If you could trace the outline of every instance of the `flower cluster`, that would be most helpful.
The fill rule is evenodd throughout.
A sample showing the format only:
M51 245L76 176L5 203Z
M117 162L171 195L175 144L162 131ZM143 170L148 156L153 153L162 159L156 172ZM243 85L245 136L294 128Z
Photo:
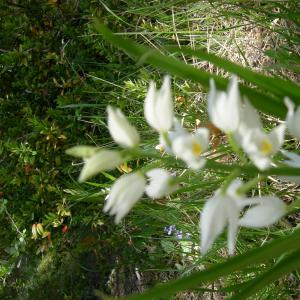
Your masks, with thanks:
M164 232L169 236L174 236L179 240L185 239L190 240L191 238L191 234L187 232L186 234L183 234L183 231L181 230L176 229L176 225L172 225L164 227Z
M196 170L202 168L205 164L205 158L201 155L208 149L209 139L209 132L207 128L200 128L194 133L189 133L179 124L178 120L174 118L173 107L173 103L171 95L170 78L166 76L161 88L157 91L154 82L151 83L145 100L144 109L146 120L151 127L158 131L163 148L168 152L175 155L186 163L188 167Z
M281 124L273 129L270 133L266 133L263 129L258 113L256 111L251 105L247 99L242 103L238 88L237 77L233 76L230 82L227 92L221 92L217 91L213 79L210 83L211 87L208 97L208 112L211 122L218 128L228 134L233 135L236 141L248 156L255 166L261 170L267 169L271 164L271 159L273 155L277 153L284 141L285 124Z
M259 115L246 98L242 103L238 88L237 77L233 76L230 82L227 92L221 92L217 91L213 80L210 81L210 91L208 95L208 112L211 122L218 128L233 137L236 143L242 148L249 158L258 169L264 170L270 167L272 162L272 158L280 149L284 141L284 135L286 126L291 134L298 138L300 137L300 107L295 111L295 107L291 100L286 97L284 100L288 108L288 113L286 119L286 124L280 124L268 133L264 131ZM277 197L271 196L248 198L241 192L242 182L239 180L234 180L225 190L221 189L217 190L212 198L205 203L201 216L200 222L201 238L201 248L203 255L209 250L215 240L222 232L227 224L228 226L228 249L230 254L234 254L235 243L237 231L239 226L258 228L272 225L280 219L285 213L285 203ZM295 167L300 167L299 163L300 157L293 153L283 152L290 160L285 161L286 164ZM299 183L300 177L289 177Z
M232 76L227 91L218 91L213 78L210 82L210 89L207 100L208 116L213 125L228 135L247 155L252 163L260 170L264 170L270 167L274 156L280 149L284 141L285 127L296 137L300 139L300 108L295 109L293 102L288 97L284 100L288 108L286 122L277 126L268 133L264 131L258 112L254 109L248 100L242 98L239 92L237 76ZM272 225L280 219L285 213L285 205L282 200L274 196L247 198L241 181L233 178L227 185L215 192L213 197L206 201L200 218L201 242L202 253L206 253L228 224L228 247L230 255L234 253L236 236L239 226L259 228ZM147 123L158 132L160 142L165 152L181 160L191 169L195 171L205 167L206 161L206 153L209 148L209 129L202 127L191 133L183 127L174 116L170 76L165 76L162 86L158 90L153 82L151 82L144 103L144 113ZM110 189L103 211L115 216L115 223L119 223L128 213L135 204L144 194L153 199L166 197L178 189L178 182L171 173L165 169L148 166L145 171L139 170L123 175L115 181ZM84 159L84 164L79 177L79 181L83 182L100 172L113 169L130 159L134 158L130 153L138 153L140 138L138 131L129 121L120 109L108 106L108 129L113 140L124 149L120 151L87 146L79 146L69 149L66 153ZM296 154L284 153L289 159L285 164L299 167L299 158ZM167 228L167 235L172 234L175 229L175 225ZM182 237L182 231L177 234Z
M198 129L195 133L191 134L181 127L178 121L174 118L173 105L170 80L170 76L165 76L163 83L160 89L156 89L155 83L151 82L145 100L144 109L146 122L159 133L160 139L165 144L165 149L169 149L169 152L186 162L189 167L196 170L202 168L206 162L202 155L208 147L209 135L208 129L204 128ZM128 153L139 147L140 137L136 128L132 126L121 110L110 106L107 107L108 119L108 129L112 138L117 144L125 149L125 151L120 151L104 149L88 146L77 146L67 150L68 154L73 156L83 158L84 164L78 180L81 182L85 181L100 172L113 169L117 167L129 159ZM177 189L178 185L171 174L167 170L160 168L153 168L144 173L141 171L137 171L121 176L112 186L103 210L111 215L115 215L115 223L119 223L127 214L144 193L149 197L153 199L165 197L169 195Z
M240 226L256 228L265 227L271 225L284 215L285 211L285 204L279 198L272 196L247 198L238 192L238 188L242 186L242 182L239 180L234 180L229 186L225 192L220 189L216 191L214 196L208 200L204 206L200 220L201 240L201 250L204 255L207 252L215 240L222 232L227 223L228 225L228 246L229 254L233 254L234 252L236 236L239 225ZM242 217L240 217L241 210L249 206Z

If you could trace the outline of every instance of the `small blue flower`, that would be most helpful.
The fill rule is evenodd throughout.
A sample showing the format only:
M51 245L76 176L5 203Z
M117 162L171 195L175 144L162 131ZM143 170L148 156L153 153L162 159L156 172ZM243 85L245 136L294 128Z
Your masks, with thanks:
M176 226L174 225L169 225L171 226L164 227L164 231L168 236L169 234L169 236L173 234L173 232L177 231L176 230Z
M183 238L183 234L181 230L177 230L176 233L177 240L178 239L182 239Z

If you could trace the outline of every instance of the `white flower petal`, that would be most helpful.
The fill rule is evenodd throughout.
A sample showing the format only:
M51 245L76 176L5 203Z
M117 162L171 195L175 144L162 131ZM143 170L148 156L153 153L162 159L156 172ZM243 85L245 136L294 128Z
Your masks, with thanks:
M189 167L196 170L202 168L206 161L202 156L203 152L205 152L208 146L208 138L209 134L208 129L202 128L197 130L196 134L188 134L180 136L175 139L172 144L172 149L174 154L179 158L186 162Z
M290 152L283 150L280 151L286 156L286 157L290 159L291 160L288 160L284 161L284 163L292 167L296 168L300 168L300 155L296 154L297 153Z
M226 119L230 122L228 125L228 129L232 132L234 132L238 127L240 120L241 109L240 96L238 87L238 83L237 76L233 75L230 81L228 88L227 94L228 102L227 100L228 106L226 109L227 115Z
M269 157L260 155L261 154L253 154L255 155L251 155L250 158L251 160L258 169L262 171L268 169L270 167L271 163L271 159Z
M225 92L221 91L222 92L217 92L216 97L217 97L215 101L213 114L212 117L213 117L211 120L213 124L221 130L225 131L226 133L228 130L228 125L230 128L230 121L231 120L227 119L227 114L224 112L226 112L228 108L227 101L227 96Z
M294 133L295 137L298 137L296 138L300 139L300 105L298 105L296 111L295 110L294 125Z
M300 163L295 161L289 160L285 160L284 163L289 166L295 168L300 168Z
M80 158L88 158L95 154L98 150L99 152L99 148L92 146L78 145L80 146L75 146L66 150L66 153L69 155Z
M205 152L207 149L209 145L209 130L206 128L201 128L197 129L194 135L195 139L198 140L202 147L202 152Z
M128 180L127 174L125 174L115 181L114 183L111 187L108 195L107 195L105 204L103 210L103 212L107 213L110 210L118 207L118 205L117 205L120 199L125 195L127 194L123 193L124 189L126 192L127 184L131 177L130 176ZM131 175L136 173L132 173L128 175Z
M171 89L171 83L170 76L165 76L164 79L162 86L158 93L156 107L156 113L158 117L159 121L159 125L160 131L162 131L166 132L170 130L172 126L173 122L173 105Z
M228 239L227 243L228 249L230 255L234 255L235 249L236 239L238 227L238 221L240 208L239 207L234 201L231 201L231 204L226 206L228 218Z
M293 161L297 163L300 163L300 155L293 152L289 152L285 150L281 150L282 153L288 158Z
M277 152L278 152L284 141L284 140L285 124L280 124L271 131L269 135L270 141L271 141L273 150L272 149L272 154L274 154Z
M188 167L194 170L199 170L203 168L204 168L205 165L207 161L205 158L201 158L197 159L190 159L190 161L188 163Z
M149 125L154 128L156 127L158 123L157 119L156 110L155 112L157 94L156 87L154 82L150 82L150 84L144 103L144 112L145 118Z
M172 99L170 77L165 75L163 83L160 89L156 91L155 83L151 82L145 101L144 106L144 114L147 121L149 125L155 129L160 132L166 132L170 130L173 124L173 103Z
M289 97L284 97L284 102L288 109L288 114L293 115L295 107L295 104L291 101Z
M151 179L155 179L159 181L161 180L163 181L171 176L169 172L164 169L160 168L156 168L151 170L146 173L147 177L149 177Z
M287 97L285 97L284 100L285 103L288 108L288 112L286 117L286 121L287 127L290 133L299 139L300 139L300 106L297 107L296 112L295 109L295 104Z
M173 119L174 129L174 130L162 133L160 133L159 137L159 141L162 146L167 153L173 154L172 145L173 141L177 138L181 136L187 136L188 134L188 133L181 125L179 121L175 118ZM167 134L168 141L166 141L165 135ZM171 142L171 146L170 144Z
M210 78L209 82L210 84L210 88L209 92L207 96L207 104L208 114L211 121L214 117L213 117L215 110L214 111L215 106L215 102L217 97L215 96L217 95L216 86L213 78Z
M216 91L215 84L211 78L210 83L210 87L211 89L208 95L207 101L208 103L208 114L210 119L213 124L221 130L227 133L234 132L238 127L240 119L240 112L241 108L240 97L238 87L237 77L234 75L230 81L227 92L222 91L220 92Z
M284 202L277 197L267 196L263 197L255 197L251 199L247 199L247 205L251 204L256 205L249 208L244 215L239 221L240 226L257 228L269 226L273 224L279 220L285 213L285 206Z
M232 76L229 83L227 90L228 100L231 104L237 106L235 107L239 106L237 105L239 101L240 97L238 87L238 79L236 75L232 75Z
M110 191L109 196L105 204L103 211L106 212L110 211L110 215L115 215L115 224L119 223L122 218L127 215L136 202L140 199L144 192L146 184L146 180L141 173L131 173L130 174L126 174L120 177L112 186Z
M245 99L244 104L242 107L241 111L240 122L237 130L235 133L235 138L238 143L242 148L245 143L247 145L246 137L249 138L249 134L252 130L256 129L261 130L262 128L262 124L258 113L253 107L247 99Z
M279 150L281 146L284 141L284 135L285 125L281 124L273 129L269 134L265 133L262 129L257 128L250 130L246 133L242 143L243 150L248 154L251 160L260 170L264 170L270 167L271 161L272 156Z
M170 132L174 132L174 135L170 138L173 140L178 136L185 135L189 134L188 133L183 127L181 123L177 118L173 118L174 129L175 130Z
M240 121L246 122L247 126L251 128L262 128L262 124L260 118L260 117L257 111L251 104L248 99L245 99L244 102L243 110L242 115L243 119Z
M148 185L146 186L145 191L148 196L154 199L156 199L161 198L170 194L175 191L178 187L177 185L171 183L172 179L172 178L171 174L167 171L163 169L159 168L155 168L145 174L149 177L150 181Z
M236 179L232 181L228 187L226 193L227 195L233 198L241 198L241 196L237 194L237 190L241 187L243 183L242 182L240 179Z
M127 148L131 148L136 147L139 143L140 140L139 135L136 129L136 128L131 125L130 124L125 116L120 109L114 109L113 107L109 106L107 107L108 117L108 128L110 133L112 137L115 141L117 143L123 147Z
M243 141L242 146L244 151L250 156L252 155L259 156L261 155L261 147L262 141L266 141L269 142L269 140L266 133L263 132L262 129L254 128L256 129L249 130L246 132Z
M227 217L224 213L225 207L225 201L228 200L221 197L215 196L208 200L205 204L203 210L201 214L200 222L201 238L201 251L204 255L208 251L215 240L223 231L226 224Z
M104 150L104 149L97 152L92 156L86 159L78 180L80 182L84 182L84 181L102 171L109 170L113 169L119 165L124 161L124 159L120 154L119 152L111 150Z

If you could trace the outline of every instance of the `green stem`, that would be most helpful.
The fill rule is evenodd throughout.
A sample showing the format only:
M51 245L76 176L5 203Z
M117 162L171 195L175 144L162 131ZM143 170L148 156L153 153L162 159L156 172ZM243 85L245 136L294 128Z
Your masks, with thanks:
M255 177L239 188L237 189L237 193L242 195L246 193L255 186L262 180L266 178L266 176L258 174L258 175L259 176Z
M173 147L172 146L172 142L170 138L169 137L168 132L162 132L160 133L163 139L166 143L169 148Z
M239 176L241 172L240 169L237 168L233 170L231 174L227 177L221 190L222 193L225 193L228 187L235 178Z
M229 172L234 170L235 169L240 169L241 174L251 175L260 174L268 176L271 175L299 175L299 168L286 167L272 167L264 171L259 170L254 166L250 164L245 165L241 166L237 164L232 164L228 165L217 162L212 160L208 160L205 166L206 169L210 169Z
M139 148L133 148L135 149L127 150L127 149L122 151L123 155L126 155L128 158L128 160L132 160L142 158L149 158L160 159L162 158L161 154L158 153L154 151L151 151L143 150Z
M227 134L228 141L230 145L234 152L236 152L239 157L241 160L243 164L245 164L247 163L247 159L244 154L242 150L236 141L233 134L231 133L229 134Z

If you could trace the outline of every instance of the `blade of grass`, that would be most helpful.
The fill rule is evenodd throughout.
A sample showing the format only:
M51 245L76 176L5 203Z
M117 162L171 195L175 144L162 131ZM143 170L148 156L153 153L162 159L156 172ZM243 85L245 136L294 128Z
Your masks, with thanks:
M281 277L286 274L287 274L300 267L300 251L295 251L278 262L275 266L254 279L249 283L247 285L242 291L230 298L232 300L241 300L246 299L252 295L256 294L260 290L264 288L268 285Z
M247 165L241 166L237 164L229 164L231 165L224 164L210 160L206 162L205 168L207 168L217 170L230 172L234 170L235 169L239 169L241 173L250 175L254 175L258 174L270 176L269 175L287 175L295 176L299 175L299 168L285 167L286 166L280 167L273 167L268 169L264 171L259 171L255 166L251 165Z
M225 164L215 161L209 157L205 165L205 168L214 170L219 171L224 171L229 173L236 169L237 169L243 174L251 175L255 175L259 174L268 176L272 175L276 175L295 176L299 175L299 168L287 167L289 166L272 167L266 170L262 171L258 170L255 166L250 164L244 165L240 165L235 163L229 164ZM155 152L142 150L143 151L135 150L134 154L132 155L132 159L137 159L142 157L147 158L162 159L161 155ZM165 156L164 162L160 161L161 164L164 163L164 166L172 168L173 167L186 169L185 164L177 160L172 157L169 157L169 161L167 161Z
M207 88L209 87L209 79L212 78L216 81L216 86L220 89L226 89L228 82L226 79L195 68L175 59L174 57L169 57L162 54L156 50L147 48L135 43L128 39L125 39L120 36L114 34L103 25L96 21L95 26L96 30L103 35L103 37L114 45L125 51L129 55L139 59L138 63L147 63L157 67L182 78L191 80L198 83ZM240 85L240 92L245 95L251 102L257 108L268 114L271 114L284 119L286 113L286 109L284 105L268 95L245 86Z
M232 274L232 272L239 271L247 267L252 264L257 264L277 257L288 251L300 249L300 230L298 229L288 236L281 238L279 238L259 248L256 248L245 253L228 259L227 261L215 265L204 271L196 272L191 275L160 285L148 290L143 293L122 298L128 300L140 300L159 299L164 296L170 295L180 291L194 288L203 282L215 280L225 275Z
M290 81L285 80L280 78L270 77L257 72L253 71L248 68L241 66L226 59L217 56L211 53L206 52L201 50L195 50L185 47L178 48L178 47L173 46L171 47L165 47L169 50L176 51L184 55L188 55L196 57L200 59L208 61L221 68L229 72L233 73L246 80L250 82L255 84L262 89L269 91L273 93L277 96L281 98L288 96L293 99L296 103L300 104L300 87L296 84Z

